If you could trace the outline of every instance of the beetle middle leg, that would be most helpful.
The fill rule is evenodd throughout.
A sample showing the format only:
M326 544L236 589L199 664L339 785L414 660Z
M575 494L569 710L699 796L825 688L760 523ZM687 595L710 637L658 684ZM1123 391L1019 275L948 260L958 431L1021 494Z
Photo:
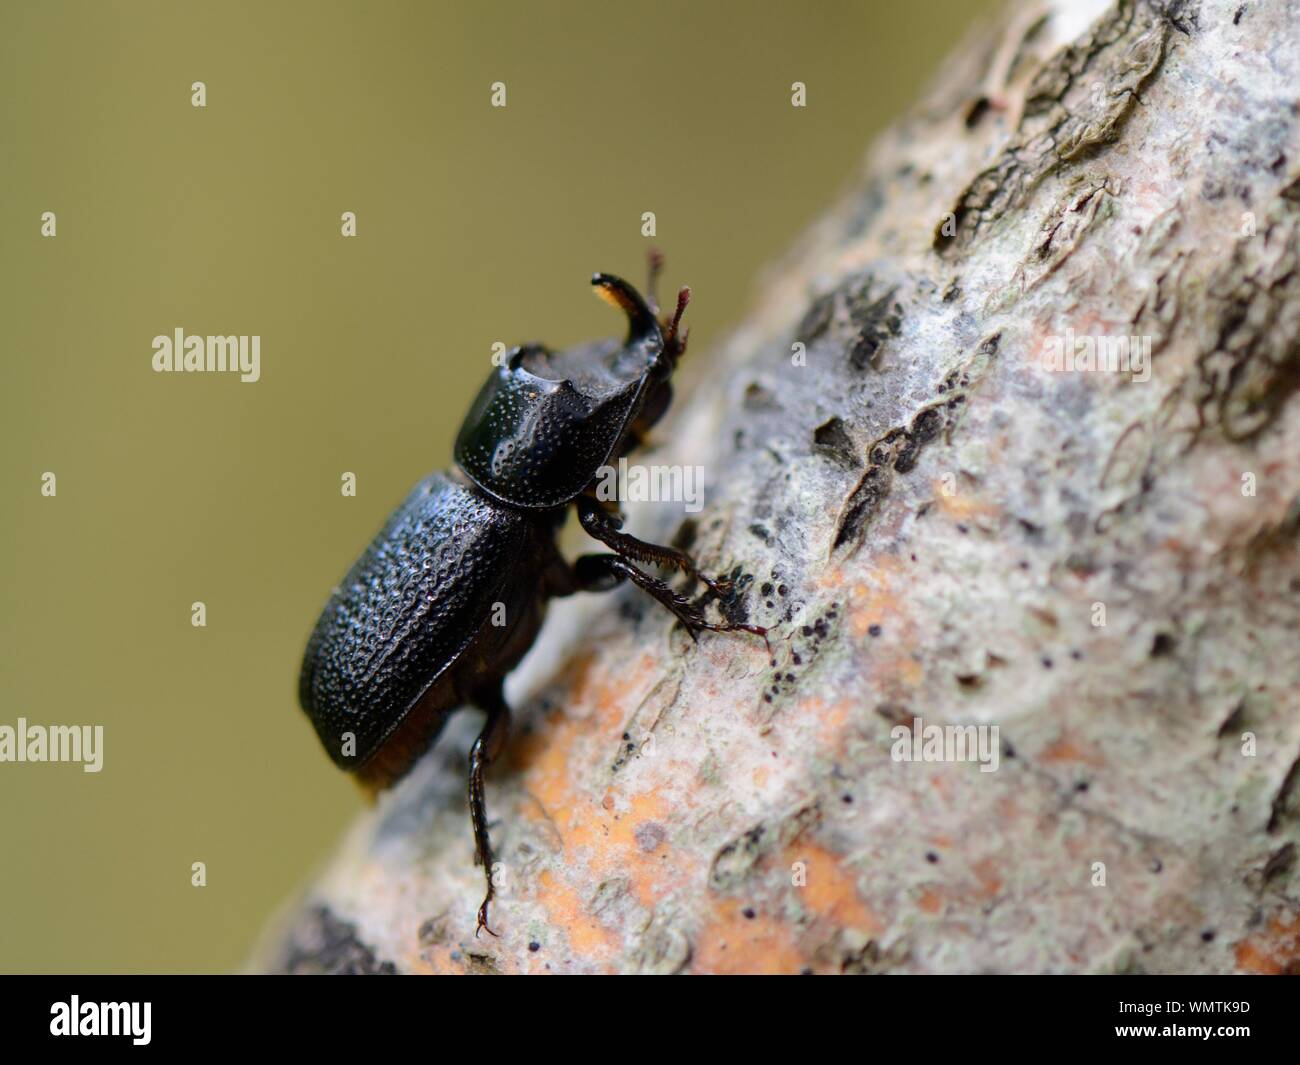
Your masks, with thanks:
M499 684L493 688L476 693L472 702L487 712L488 719L471 749L469 757L468 797L475 844L475 864L483 866L486 883L486 893L477 915L476 936L485 928L491 935L497 935L487 923L488 907L494 897L493 859L487 824L487 818L484 794L484 770L497 756L504 745L509 728L510 713Z

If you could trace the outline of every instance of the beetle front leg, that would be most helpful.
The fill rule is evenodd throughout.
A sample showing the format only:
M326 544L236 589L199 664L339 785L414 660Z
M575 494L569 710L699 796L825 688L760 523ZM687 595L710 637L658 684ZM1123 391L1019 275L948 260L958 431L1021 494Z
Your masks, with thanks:
M476 936L485 928L493 937L497 935L487 923L488 907L494 897L493 859L487 824L487 817L484 793L484 770L497 756L504 745L509 728L510 713L499 685L495 689L476 694L472 701L487 712L488 719L470 751L469 761L468 797L475 844L475 865L483 865L486 882L486 893L477 915Z
M622 519L608 513L595 501L587 497L580 497L577 503L580 523L588 535L609 547L621 557L677 569L699 579L719 598L726 593L728 582L715 580L703 574L689 555L675 548L648 543L621 531Z
M574 591L604 591L625 579L630 580L671 612L686 628L693 641L698 639L698 631L732 632L737 631L749 632L763 638L770 651L766 629L762 627L728 622L716 623L708 621L700 609L687 598L678 594L664 582L639 569L618 554L593 554L580 557L573 566Z

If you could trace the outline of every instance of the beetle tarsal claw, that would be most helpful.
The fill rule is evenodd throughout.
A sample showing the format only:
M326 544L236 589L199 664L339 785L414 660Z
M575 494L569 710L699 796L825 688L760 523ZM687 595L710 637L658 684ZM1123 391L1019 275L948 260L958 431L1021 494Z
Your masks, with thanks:
M735 623L727 621L720 623L709 622L700 615L698 619L688 623L683 618L683 623L694 641L698 642L697 631L710 631L722 633L735 632L746 632L761 638L770 657L771 653L771 645L768 635L769 629L765 627L743 623Z
M486 898L481 905L478 912L475 935L476 939L482 931L485 930L494 937L499 938L499 934L489 927L487 916L488 901Z
M700 580L717 596L721 597L727 594L732 590L733 586L731 579L725 576L716 578L712 578L702 573L696 573Z

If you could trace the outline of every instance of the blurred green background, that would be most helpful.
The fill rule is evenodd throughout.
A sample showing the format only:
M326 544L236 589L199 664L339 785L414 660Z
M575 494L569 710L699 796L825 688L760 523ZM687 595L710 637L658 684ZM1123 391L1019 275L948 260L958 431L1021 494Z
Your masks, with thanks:
M0 632L0 724L103 724L104 771L90 775L74 765L0 764L0 971L206 971L236 968L268 915L327 855L362 799L322 752L294 697L302 644L330 588L415 479L447 463L458 421L488 369L492 342L541 339L555 346L617 331L615 319L587 290L593 269L644 278L643 211L656 211L667 289L692 284L692 350L699 356L742 311L755 273L822 210L851 174L871 136L908 104L988 2L665 4L258 3L5 3L0 19L0 308L4 603ZM262 378L152 372L152 338L180 327L193 334L260 334ZM808 83L808 107L789 106L794 80ZM340 236L341 212L357 212L358 237ZM508 107L488 106L493 81L506 82ZM207 108L191 107L191 82L207 83ZM358 474L357 498L340 496L342 472ZM190 603L207 603L207 628L191 626ZM43 211L57 213L57 238L40 236ZM40 496L42 472L57 473L57 497ZM207 863L207 887L190 886L193 861Z

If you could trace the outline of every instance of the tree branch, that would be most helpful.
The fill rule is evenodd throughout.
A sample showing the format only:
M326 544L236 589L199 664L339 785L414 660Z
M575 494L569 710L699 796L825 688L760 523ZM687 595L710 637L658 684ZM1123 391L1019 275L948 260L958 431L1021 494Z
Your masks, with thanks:
M772 627L774 664L754 638L704 633L698 645L634 590L554 604L542 641L509 686L523 726L487 784L495 845L505 870L491 939L472 936L480 889L464 803L464 754L478 721L460 720L396 792L358 822L334 860L253 963L270 969L541 972L1295 971L1300 965L1300 639L1300 424L1295 393L1300 382L1300 42L1294 3L1115 2L1083 26L1072 2L1016 10L962 47L927 100L876 145L857 185L768 277L751 315L701 366L644 462L703 464L711 494L697 519L641 508L638 535L689 546L709 572L739 572L741 595L723 605L732 618ZM995 743L963 761L900 760L931 726L998 726ZM1148 359L1123 371L1053 369L1056 355L1103 356L1121 336Z

